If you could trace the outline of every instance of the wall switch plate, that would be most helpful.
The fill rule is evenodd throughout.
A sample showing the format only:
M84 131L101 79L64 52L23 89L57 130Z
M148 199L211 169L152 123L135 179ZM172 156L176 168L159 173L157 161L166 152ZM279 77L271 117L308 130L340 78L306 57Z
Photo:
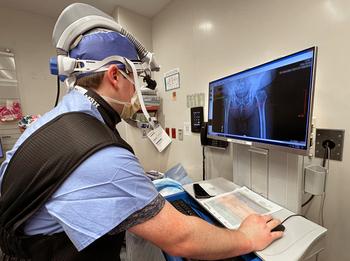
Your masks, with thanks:
M142 138L147 138L147 129L146 128L142 128L141 130L142 134Z
M178 129L178 138L181 142L183 139L183 129Z
M191 135L191 126L190 122L184 122L184 135L188 136Z
M323 142L326 140L330 140L334 142L335 146L331 151L330 159L333 160L342 161L343 153L344 138L345 134L345 130L331 129L316 129L315 152L315 157L322 158L324 157L325 149L323 146Z

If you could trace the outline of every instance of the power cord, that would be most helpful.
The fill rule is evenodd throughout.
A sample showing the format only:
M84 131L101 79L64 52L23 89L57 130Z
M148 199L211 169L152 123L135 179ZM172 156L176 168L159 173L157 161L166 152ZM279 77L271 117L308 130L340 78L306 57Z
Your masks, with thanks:
M323 160L322 166L325 167L326 167L326 162L327 158L329 161L330 157L331 149L333 149L335 147L335 143L333 141L329 140L325 140L322 144L323 148L325 148L325 150Z
M291 215L284 219L281 223L281 225L286 221L291 218L294 217L299 216L303 217L307 219L304 215L298 214L294 214L292 215ZM316 261L318 261L318 254L320 253L317 253L316 256Z
M325 140L322 144L322 145L325 149L322 165L326 170L325 181L325 186L323 194L321 199L319 215L319 221L322 227L323 225L324 227L324 207L326 195L326 192L327 176L329 172L329 166L331 151L335 146L334 142L330 140ZM302 204L302 207L306 206L314 197L314 195L312 195L306 202ZM286 221L286 220L295 215L290 215L292 216L287 217L281 224ZM316 261L318 261L319 255L317 252L316 257Z
M323 167L327 169L327 173L325 174L328 174L329 168L329 162L330 158L331 150L332 149L335 147L335 143L333 141L329 140L324 140L326 141L323 141L322 145L325 149L325 150L322 162L322 167ZM304 203L303 202L302 207L306 206L308 204L313 200L314 196L315 195L311 195L309 199ZM322 208L323 209L325 194L325 192L322 199L323 203L321 204ZM326 168L326 162L328 159L328 167ZM326 181L325 179L325 183L326 185Z
M332 142L334 145L333 147L327 146L326 145L327 153L327 167L325 162L323 167L325 167L326 168L325 183L325 190L322 196L320 208L319 219L322 226L324 226L324 207L326 195L326 189L327 179L327 175L329 172L329 167L330 157L331 149L334 148L335 144Z
M281 223L281 225L286 221L291 218L293 217L300 216L306 218L304 215L298 214L295 214L291 215L284 219Z
M302 207L306 206L307 204L311 202L314 197L314 195L311 195L311 196L306 202L302 204Z

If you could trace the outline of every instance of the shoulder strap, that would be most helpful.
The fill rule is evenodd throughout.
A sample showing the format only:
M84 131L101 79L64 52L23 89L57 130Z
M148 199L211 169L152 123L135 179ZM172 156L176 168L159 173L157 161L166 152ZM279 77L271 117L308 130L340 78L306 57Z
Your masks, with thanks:
M6 170L3 179L1 188L0 209L0 228L2 236L0 234L0 243L4 240L3 236L15 235L18 228L36 212L49 198L65 180L84 160L97 151L107 146L119 146L128 149L130 148L127 143L114 134L107 126L91 115L79 112L70 112L59 116L44 125L35 132L17 149Z

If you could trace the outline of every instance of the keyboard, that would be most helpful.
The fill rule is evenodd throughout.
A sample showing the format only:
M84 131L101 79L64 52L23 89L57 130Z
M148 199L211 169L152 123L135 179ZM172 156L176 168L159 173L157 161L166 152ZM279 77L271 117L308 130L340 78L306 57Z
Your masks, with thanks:
M184 200L180 199L169 202L177 209L177 210L186 215L193 216L195 216L199 217L199 216Z

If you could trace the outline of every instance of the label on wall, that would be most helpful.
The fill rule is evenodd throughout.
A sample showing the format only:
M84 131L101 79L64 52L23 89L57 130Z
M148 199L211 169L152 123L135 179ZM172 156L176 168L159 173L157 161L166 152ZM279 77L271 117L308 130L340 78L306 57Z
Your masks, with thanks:
M184 122L184 135L188 136L191 135L191 123L189 122Z
M204 107L205 103L205 94L203 93L197 93L193 94L187 95L187 108L198 107Z
M179 68L178 68L171 70L165 73L164 76L165 91L169 91L171 90L180 88L180 77Z

